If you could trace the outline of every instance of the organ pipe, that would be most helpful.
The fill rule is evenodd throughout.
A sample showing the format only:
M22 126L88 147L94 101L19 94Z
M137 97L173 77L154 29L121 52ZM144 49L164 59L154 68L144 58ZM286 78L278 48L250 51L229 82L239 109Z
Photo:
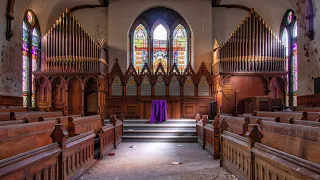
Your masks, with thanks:
M229 40L223 43L220 49L220 65L221 63L220 71L228 72L233 71L237 72L240 71L261 71L265 72L270 71L285 71L284 67L285 59L285 48L279 38L274 34L270 28L258 14L252 9L252 10L244 20L238 25L237 29L233 32L229 38Z
M92 38L90 38L89 34L70 12L67 8L66 12L61 15L55 23L46 34L46 49L47 71L54 72L61 71L74 72L78 72L85 71L94 72L99 71L99 65L100 61L99 56L100 45L96 43Z

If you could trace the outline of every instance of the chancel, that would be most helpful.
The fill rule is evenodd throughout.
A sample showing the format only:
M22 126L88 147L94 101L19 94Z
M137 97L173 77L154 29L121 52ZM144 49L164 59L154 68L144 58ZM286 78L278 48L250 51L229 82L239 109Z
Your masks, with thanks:
M320 23L320 1L316 0L103 0L28 0L1 0L0 59L0 180L28 179L55 180L78 179L118 179L122 180L177 179L195 180L200 179L243 180L274 179L301 180L320 179L320 105L319 96Z

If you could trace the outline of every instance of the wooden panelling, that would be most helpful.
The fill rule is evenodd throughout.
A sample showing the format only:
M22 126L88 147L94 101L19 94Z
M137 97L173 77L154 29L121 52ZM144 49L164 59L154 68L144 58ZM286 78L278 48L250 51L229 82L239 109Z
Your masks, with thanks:
M9 106L21 106L23 105L23 101L22 97L6 96L4 96L0 95L0 105Z

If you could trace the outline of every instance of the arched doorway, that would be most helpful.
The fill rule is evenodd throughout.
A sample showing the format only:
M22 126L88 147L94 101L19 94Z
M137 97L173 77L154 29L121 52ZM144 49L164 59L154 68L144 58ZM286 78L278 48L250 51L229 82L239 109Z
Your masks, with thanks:
M68 87L68 115L77 115L82 114L82 88L81 79L76 78L72 78L69 80Z
M92 115L97 115L98 113L98 87L94 78L90 78L86 83L84 94L84 114L85 116Z

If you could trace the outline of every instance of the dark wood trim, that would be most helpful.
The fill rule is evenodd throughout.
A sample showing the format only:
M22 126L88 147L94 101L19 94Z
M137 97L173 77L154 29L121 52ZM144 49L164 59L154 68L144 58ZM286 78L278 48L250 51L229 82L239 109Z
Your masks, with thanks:
M109 1L110 0L99 0L100 4L104 6L104 7L108 7Z
M104 7L108 7L104 5L80 5L82 6L77 6L70 9L70 11L71 13L78 10L83 9L91 8Z
M0 95L0 105L9 106L21 106L23 105L23 101L22 97L8 96L4 96Z
M251 9L245 6L239 5L214 5L213 3L212 7L216 7L220 8L218 7L229 8L233 8L240 9L244 10L248 12L251 12Z
M212 2L212 6L215 6L220 4L221 2L221 0L213 0Z
M222 72L220 73L219 74L219 75L228 76L228 75L235 76L284 76L288 74L287 72Z
M13 12L15 0L8 0L6 14L6 21L7 19L6 28L6 38L9 42L10 40L13 36L13 32L11 28L12 28L11 25L12 20L14 20L14 12Z

